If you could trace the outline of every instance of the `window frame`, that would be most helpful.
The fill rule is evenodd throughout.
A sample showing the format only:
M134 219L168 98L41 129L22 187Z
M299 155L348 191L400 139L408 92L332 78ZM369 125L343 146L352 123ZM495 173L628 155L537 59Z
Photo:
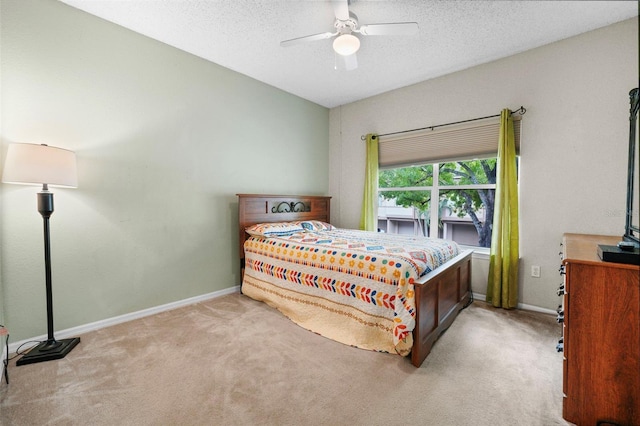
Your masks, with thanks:
M432 166L432 185L426 186L394 187L390 187L380 188L378 180L377 194L380 199L380 192L405 191L419 191L431 193L431 200L439 200L434 205L439 206L440 194L441 191L466 189L472 190L485 189L496 189L496 184L487 183L479 184L464 184L458 185L440 184L439 178L440 166L445 163L470 161L497 158L493 156L483 156L483 158L458 159L453 161L438 161L401 166L391 167L386 167L380 171L390 170L411 167L423 166L428 165ZM441 213L439 208L432 208L434 204L432 201L429 216L430 223L439 223ZM490 248L476 245L471 245L458 243L461 247L471 249L478 253L489 254ZM439 226L429 226L429 238L439 238ZM377 210L375 215L378 216Z

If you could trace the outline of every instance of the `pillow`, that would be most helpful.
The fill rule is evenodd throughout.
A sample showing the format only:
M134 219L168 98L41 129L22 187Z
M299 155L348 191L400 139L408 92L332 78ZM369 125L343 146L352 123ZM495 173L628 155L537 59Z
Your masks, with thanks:
M246 228L246 232L253 236L263 236L267 237L274 236L288 236L305 230L300 222L278 222L276 223L260 223Z
M331 224L316 220L308 220L306 221L301 221L301 223L302 227L306 230L313 231L317 231L332 230L336 228Z
M260 223L246 228L246 232L253 236L262 236L266 237L275 236L289 236L299 232L310 231L322 231L336 229L333 225L321 221L313 220L307 220L303 221L280 222L270 223Z

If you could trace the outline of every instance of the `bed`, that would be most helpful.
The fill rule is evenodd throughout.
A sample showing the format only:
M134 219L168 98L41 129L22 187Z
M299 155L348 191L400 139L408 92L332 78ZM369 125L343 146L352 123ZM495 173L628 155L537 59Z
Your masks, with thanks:
M339 229L330 225L330 197L250 194L238 194L239 230L239 251L242 281L241 290L247 296L269 304L303 327L329 338L357 347L409 356L413 365L419 367L427 357L435 341L454 321L458 313L470 300L471 250L461 250L456 246L440 242L435 254L422 254L411 246L394 248L384 247L371 238L402 238L397 236Z

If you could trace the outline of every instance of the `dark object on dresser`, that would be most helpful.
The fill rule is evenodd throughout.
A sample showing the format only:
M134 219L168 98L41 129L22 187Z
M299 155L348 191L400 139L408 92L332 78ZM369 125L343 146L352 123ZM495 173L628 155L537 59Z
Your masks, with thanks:
M629 141L628 164L626 214L624 241L631 242L638 248L640 245L640 219L638 210L640 205L640 193L637 186L640 172L637 160L639 158L640 142L640 131L638 127L638 116L640 99L639 88L634 88L629 93L630 108L629 121Z
M623 250L616 245L610 245L598 244L597 249L598 257L605 262L614 262L619 263L640 265L640 248L633 248L630 250Z

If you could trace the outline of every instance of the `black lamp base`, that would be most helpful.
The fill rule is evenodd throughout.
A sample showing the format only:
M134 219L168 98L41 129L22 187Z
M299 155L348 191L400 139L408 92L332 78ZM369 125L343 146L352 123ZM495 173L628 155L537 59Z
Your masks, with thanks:
M55 340L53 342L47 341L41 343L36 346L16 362L17 366L64 358L80 341L79 337L67 339Z

